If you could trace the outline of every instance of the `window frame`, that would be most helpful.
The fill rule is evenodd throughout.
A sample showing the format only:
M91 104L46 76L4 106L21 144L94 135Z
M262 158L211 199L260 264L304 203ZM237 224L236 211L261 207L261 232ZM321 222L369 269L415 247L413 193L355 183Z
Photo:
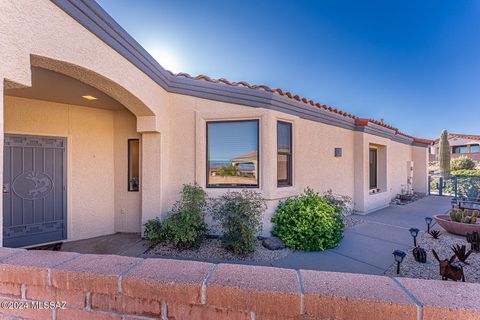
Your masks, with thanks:
M378 148L375 148L369 147L369 190L378 190ZM375 184L373 187L371 183L372 178L371 157L373 151L375 155L374 161L375 167L375 175L374 181L375 179Z
M131 138L133 139L128 139L127 158L128 165L127 172L127 191L130 192L139 192L140 190L140 139L136 138ZM132 162L131 155L131 142L132 142L137 140L138 144L138 164L139 168L138 169L139 173L138 180L138 189L132 189L130 184L131 176L131 166Z
M293 124L290 122L279 120L277 122L277 132L276 130L277 136L277 188L289 187L293 186ZM288 125L290 130L290 144L289 146L290 152L280 152L279 149L278 132L280 124ZM287 155L287 179L283 180L279 180L278 173L278 155Z
M230 120L209 120L205 121L206 137L206 166L205 164L206 171L206 179L205 184L206 188L214 189L237 188L246 188L251 189L260 188L260 158L261 160L260 151L260 119L256 118L252 119ZM257 177L255 185L251 184L247 185L239 184L209 184L209 159L210 153L209 146L210 148L209 139L209 124L216 123L237 123L239 122L255 122L257 130Z

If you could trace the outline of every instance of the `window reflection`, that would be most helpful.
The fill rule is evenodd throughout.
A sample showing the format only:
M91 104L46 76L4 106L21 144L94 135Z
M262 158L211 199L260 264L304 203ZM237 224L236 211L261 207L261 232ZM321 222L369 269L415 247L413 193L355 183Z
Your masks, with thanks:
M259 164L258 147L258 120L247 120L243 121L223 121L207 122L207 187L253 187L258 186L258 168Z

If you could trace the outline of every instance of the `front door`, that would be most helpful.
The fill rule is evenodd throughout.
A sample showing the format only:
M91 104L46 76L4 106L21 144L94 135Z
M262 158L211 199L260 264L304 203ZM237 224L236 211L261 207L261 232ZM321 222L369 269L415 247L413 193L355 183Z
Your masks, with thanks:
M47 137L5 134L4 151L3 194L3 247L20 247L66 239L66 138L58 137Z

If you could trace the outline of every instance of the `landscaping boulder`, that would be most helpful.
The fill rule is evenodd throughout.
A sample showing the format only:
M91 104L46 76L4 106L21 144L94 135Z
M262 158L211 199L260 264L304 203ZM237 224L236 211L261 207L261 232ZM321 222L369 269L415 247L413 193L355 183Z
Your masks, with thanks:
M262 245L266 248L270 250L278 250L285 249L285 245L283 241L279 238L277 237L267 237L269 238L265 238L262 242Z

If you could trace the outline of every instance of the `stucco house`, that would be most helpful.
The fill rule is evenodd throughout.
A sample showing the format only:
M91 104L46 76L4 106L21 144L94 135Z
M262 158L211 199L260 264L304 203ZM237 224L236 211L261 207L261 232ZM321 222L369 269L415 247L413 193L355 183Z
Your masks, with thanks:
M475 161L480 161L480 135L473 135L463 134L450 133L448 136L448 140L450 145L451 155L452 158L465 157L469 158ZM430 161L437 161L439 139L436 139L432 144L429 150L429 157Z
M252 188L262 193L269 207L264 217L264 232L271 230L270 219L279 200L300 193L307 185L319 191L329 190L353 197L357 213L367 213L386 206L408 183L417 192L427 192L427 168L429 140L414 138L382 122L358 117L285 91L241 82L232 83L224 79L213 80L206 76L192 77L186 74L172 74L164 69L93 0L2 0L0 4L0 97L0 118L3 124L1 144L3 178L2 235L3 246L20 247L61 240L76 240L119 232L140 232L144 222L157 216L164 216L178 197L182 184L196 182L207 190L209 196L216 196L234 188Z

